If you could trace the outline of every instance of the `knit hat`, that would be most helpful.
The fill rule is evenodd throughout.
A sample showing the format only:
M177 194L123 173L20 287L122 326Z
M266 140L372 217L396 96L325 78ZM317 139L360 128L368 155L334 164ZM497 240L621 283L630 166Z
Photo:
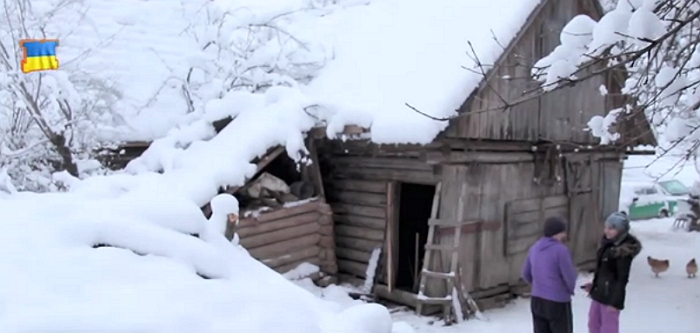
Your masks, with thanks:
M551 237L567 230L567 224L564 218L560 217L550 217L545 220L544 227L544 237Z
M606 218L605 222L605 226L619 231L625 233L629 231L630 227L630 223L628 217L624 213L616 212L611 214Z

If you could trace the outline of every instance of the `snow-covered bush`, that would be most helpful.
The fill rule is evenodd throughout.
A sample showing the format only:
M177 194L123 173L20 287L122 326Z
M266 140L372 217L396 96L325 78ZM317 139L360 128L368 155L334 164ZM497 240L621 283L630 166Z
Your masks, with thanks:
M687 157L695 157L700 141L700 117L698 113L700 109L700 49L700 0L609 0L603 2L608 12L597 22L584 15L577 16L566 25L561 34L561 44L550 54L536 63L532 71L535 78L542 82L543 89L550 90L569 85L606 72L625 71L626 78L622 92L630 96L629 101L635 104L612 110L607 117L597 117L590 122L591 132L605 143L617 140L619 136L613 133L610 126L621 112L644 112L651 123L661 147L666 151L682 148Z
M90 52L89 48L73 49L74 57L59 57L59 70L42 72L22 73L20 67L22 52L20 39L59 39L59 50L63 51L61 40L70 37L71 31L89 25L85 18L87 8L81 0L2 0L3 12L0 21L0 165L12 178L19 189L34 190L45 190L54 188L49 177L54 170L65 170L75 176L79 175L83 160L88 159L98 144L96 140L99 132L115 122L113 107L120 97L119 91L110 84L81 69L78 65ZM71 54L69 45L61 55Z

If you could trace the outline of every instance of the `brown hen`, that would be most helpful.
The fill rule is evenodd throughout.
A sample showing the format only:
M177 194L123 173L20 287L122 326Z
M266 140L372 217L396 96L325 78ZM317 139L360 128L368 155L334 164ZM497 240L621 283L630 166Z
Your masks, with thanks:
M663 260L655 259L648 255L647 259L648 263L656 277L659 277L659 274L665 272L669 269L670 265L670 261L666 259L667 260Z
M696 275L698 271L698 266L696 262L695 258L693 258L687 263L686 267L686 271L688 275L689 278L693 278L697 276Z

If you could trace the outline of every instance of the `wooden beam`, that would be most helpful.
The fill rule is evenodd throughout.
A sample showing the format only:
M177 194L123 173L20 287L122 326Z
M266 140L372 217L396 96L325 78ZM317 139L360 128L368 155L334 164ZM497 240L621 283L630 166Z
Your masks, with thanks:
M345 125L342 132L335 134L348 135L357 135L371 132L369 128L365 128L357 125ZM325 125L320 127L316 127L312 129L308 132L308 136L318 139L327 137L327 128Z
M259 175L265 167L266 167L280 155L285 151L285 148L281 146L278 146L268 151L257 163L256 168L256 173L250 178L246 180L246 184L242 186L231 186L226 188L225 192L232 194L236 193L243 188L247 187L249 183L250 179L253 179Z
M440 151L427 151L425 154L425 162L430 165L445 164L482 163L485 164L502 164L526 162L530 162L534 161L534 154L523 152L492 152L470 151L452 151L446 154Z
M479 221L481 222L472 223L461 226L461 234L468 234L486 231L495 231L500 229L502 224L500 221ZM438 229L441 236L442 235L450 235L454 233L454 227L448 227L442 226Z
M318 197L325 198L326 196L322 178L318 155L318 150L317 150L315 141L311 137L307 141L307 149L308 149L312 164L307 167L309 174L309 180L313 183L316 190L316 194Z

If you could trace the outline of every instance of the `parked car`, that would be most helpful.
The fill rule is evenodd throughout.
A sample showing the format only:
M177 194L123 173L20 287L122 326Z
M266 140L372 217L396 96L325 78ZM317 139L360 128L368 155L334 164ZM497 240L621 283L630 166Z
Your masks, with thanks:
M659 217L668 217L675 214L678 201L688 199L690 191L684 184L677 180L670 180L650 183L635 187L632 200L627 209L627 214L631 220L647 219Z

